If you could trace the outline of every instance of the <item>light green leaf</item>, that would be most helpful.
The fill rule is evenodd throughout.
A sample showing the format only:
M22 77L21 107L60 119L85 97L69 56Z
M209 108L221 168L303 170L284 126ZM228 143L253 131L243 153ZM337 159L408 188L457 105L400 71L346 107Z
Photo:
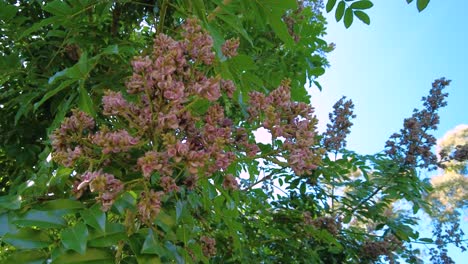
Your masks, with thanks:
M336 0L328 0L326 6L326 12L328 13L332 10L336 3Z
M106 215L101 209L101 205L97 204L92 207L81 212L81 215L85 222L85 223L99 231L104 232L105 232L106 226Z
M344 1L340 1L338 4L338 5L335 12L335 18L338 23L342 18L344 14L346 6L345 2Z
M354 15L360 20L364 23L368 25L370 24L370 18L365 12L357 10L358 11L354 11Z
M87 226L83 223L77 223L74 227L63 230L61 234L62 243L66 249L70 249L75 251L82 255L86 252L86 246L88 234Z
M16 210L20 208L21 206L21 197L18 195L8 195L6 196L0 196L0 208L11 210Z
M46 262L47 258L47 254L42 250L21 250L19 251L15 251L9 255L7 259L2 263L28 264L42 264Z
M367 0L360 0L362 1L357 1L352 3L350 6L351 9L368 9L372 7L373 7L373 3L371 1Z
M48 211L49 210L67 210L80 209L84 207L82 203L78 201L69 199L57 199L55 200L47 201L40 206L40 210ZM66 168L64 168L70 170L72 169Z
M351 8L347 8L344 16L344 24L346 28L349 28L351 25L352 24L354 15L353 14L353 10Z
M35 249L48 247L52 241L51 241L47 232L40 230L36 230L28 228L24 228L13 234L9 233L2 237L2 240L7 243L12 245L18 249Z
M80 254L75 252L69 251L66 253L59 256L54 260L53 260L51 264L96 264L100 263L104 264L109 263L114 263L115 258L111 251L103 249L91 248L87 249L85 254Z
M419 12L423 11L428 5L430 1L431 0L417 0L417 8Z
M95 111L93 102L88 92L84 87L83 85L80 85L79 90L79 98L78 105L81 110L89 114L94 117L96 116L96 112Z

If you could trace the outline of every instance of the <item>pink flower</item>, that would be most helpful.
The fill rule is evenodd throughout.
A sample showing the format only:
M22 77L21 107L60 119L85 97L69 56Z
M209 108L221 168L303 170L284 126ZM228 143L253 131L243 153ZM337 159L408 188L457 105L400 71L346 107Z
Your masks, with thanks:
M239 38L234 38L227 40L222 46L222 52L227 58L233 57L237 55L237 50L239 46L240 43Z

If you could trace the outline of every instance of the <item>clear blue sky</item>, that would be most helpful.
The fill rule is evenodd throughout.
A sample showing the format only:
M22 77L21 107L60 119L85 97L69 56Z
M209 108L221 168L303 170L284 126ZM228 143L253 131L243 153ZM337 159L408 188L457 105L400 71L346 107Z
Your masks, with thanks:
M336 50L327 56L331 66L319 80L323 87L323 92L312 89L312 103L315 107L320 121L319 128L323 129L328 119L328 112L332 110L332 106L343 94L354 100L357 117L354 121L354 126L348 140L348 148L363 154L370 154L381 151L388 137L402 127L403 119L411 115L413 108L422 108L421 97L427 94L434 79L444 77L453 81L449 88L448 106L441 111L441 123L438 131L434 135L438 138L459 124L468 124L468 0L432 0L426 10L418 14L415 4L407 5L405 0L375 0L373 8L368 12L371 18L371 25L367 26L356 19L350 29L345 29L342 22L336 23L333 14L328 15L328 34L325 39L336 44ZM450 253L457 263L467 263L468 253L451 249ZM463 223L463 228L468 234L468 223Z

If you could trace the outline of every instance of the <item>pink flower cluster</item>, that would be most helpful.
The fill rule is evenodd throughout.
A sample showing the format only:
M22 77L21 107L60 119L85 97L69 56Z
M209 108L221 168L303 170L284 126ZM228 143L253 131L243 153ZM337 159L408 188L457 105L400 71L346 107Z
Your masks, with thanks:
M112 174L104 173L100 170L92 172L88 171L81 176L81 181L76 188L79 192L80 191L89 186L91 192L100 194L96 199L101 202L102 206L102 210L106 211L110 209L115 199L120 193L123 189L123 185L121 181L115 178Z
M95 124L92 118L81 112L75 111L52 136L54 149L54 160L66 166L75 166L80 169L87 167L100 168L104 170L121 166L123 171L133 167L141 174L147 191L142 193L138 205L140 218L147 224L159 213L162 195L180 191L184 187L189 190L196 188L199 177L212 177L213 173L223 172L236 160L236 153L242 156L242 151L252 157L259 151L258 146L252 143L254 136L241 129L236 129L234 122L225 116L224 109L219 101L223 96L232 97L235 91L235 84L230 80L224 80L219 76L205 74L213 71L211 66L216 58L213 49L213 41L208 33L204 31L195 19L189 19L182 27L182 42L163 34L155 36L153 51L150 55L138 57L132 61L133 73L126 83L127 92L106 91L102 99L102 112L107 124L95 132ZM97 199L103 203L103 209L107 210L123 187L119 180L99 170L94 172L85 172L75 187L77 193L82 193L89 184L90 191L99 195ZM225 47L226 55L235 55L239 40L227 41ZM233 175L227 175L224 185L226 189L238 189L237 181ZM199 103L210 106L201 110ZM76 165L78 158L81 163Z
M152 190L148 191L150 192L142 192L140 196L140 200L137 207L138 207L139 216L143 222L149 224L159 213L161 209L161 199L164 194L163 192L156 192Z
M78 144L82 137L89 134L94 128L95 124L94 119L85 113L74 109L71 116L64 119L59 129L56 129L51 136L52 147L54 151L52 153L52 158L56 161L67 167L72 167L79 158L83 156L83 147Z
M112 153L116 153L125 152L134 146L138 144L139 141L138 138L133 137L125 130L119 130L114 132L102 131L102 130L94 134L92 138L92 142L96 145L102 148L102 153L107 154Z
M314 112L312 107L304 103L291 101L289 82L284 82L278 88L274 90L268 95L258 92L254 92L250 94L250 108L248 109L251 122L261 122L260 125L271 132L273 139L283 138L284 142L280 150L293 170L298 175L303 175L309 173L316 168L320 164L323 153L323 149L317 147L316 132L317 119L313 114Z

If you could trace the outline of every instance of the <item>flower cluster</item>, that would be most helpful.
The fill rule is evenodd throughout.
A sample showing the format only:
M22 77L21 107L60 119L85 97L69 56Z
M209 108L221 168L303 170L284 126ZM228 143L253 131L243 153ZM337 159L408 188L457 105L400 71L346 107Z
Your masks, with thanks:
M82 137L88 135L94 128L95 124L94 119L85 113L74 109L72 115L69 117L64 119L59 129L55 130L51 136L52 148L53 146L52 158L56 161L67 167L72 167L75 163L83 154L83 147L78 143L81 141Z
M313 219L310 213L311 212L303 212L304 222L306 225L310 225L318 229L324 229L328 231L331 234L336 236L339 232L341 229L341 223L334 218L332 217L320 217Z
M435 137L427 133L430 130L435 130L439 122L438 110L447 105L446 98L449 95L442 90L451 83L443 78L434 81L428 97L422 97L425 109L421 110L415 109L412 117L404 119L404 128L398 133L393 134L386 143L386 153L391 157L395 159L401 159L403 165L412 168L417 167L435 169L437 162L437 156L430 150L436 143Z
M313 147L316 145L316 128L317 120L313 113L313 108L305 103L291 101L289 82L284 81L278 88L274 90L267 96L259 92L252 92L250 95L250 106L248 110L250 115L250 121L255 122L261 122L260 125L271 132L273 139L284 139L281 150L284 158L286 158L289 165L297 175L302 175L310 173L320 165L323 149Z
M161 209L161 197L165 194L162 192L156 192L152 190L148 191L150 192L142 192L140 196L140 200L137 207L140 219L145 223L150 223L159 213Z
M361 252L364 258L372 261L376 261L383 255L387 257L391 261L393 260L392 252L397 250L402 247L402 243L399 239L392 235L387 236L383 238L385 239L378 241L367 241L363 244L361 248Z
M116 198L120 193L123 189L123 185L121 181L115 178L113 174L103 173L101 170L92 172L88 171L81 175L81 180L82 180L76 188L79 192L80 191L89 186L91 192L100 194L96 199L101 202L103 211L109 210Z
M216 240L213 238L207 236L203 236L200 239L201 244L202 242L202 249L203 253L206 257L210 257L216 255Z
M236 39L230 39L226 41L222 47L222 52L227 58L234 57L237 55L237 50L239 46L240 42L238 38L234 38Z
M54 160L66 166L81 168L99 168L105 171L137 169L142 176L147 191L141 193L138 206L140 218L148 224L158 215L162 195L180 191L182 185L191 190L197 186L197 180L201 177L210 177L216 172L224 172L236 159L235 150L244 149L250 155L255 155L259 148L251 143L253 136L235 128L233 121L224 115L224 109L218 101L223 95L232 98L236 85L230 80L225 80L218 76L208 75L216 58L213 49L213 41L210 35L201 27L196 19L189 19L182 26L181 36L184 40L179 41L162 33L155 37L153 50L150 55L137 57L131 62L133 73L126 83L127 92L106 91L102 99L102 112L106 123L96 130L94 119L82 112L75 110L70 117L65 119L62 125L52 136ZM76 193L82 193L86 186L90 185L90 191L98 194L98 200L102 202L103 209L107 210L124 186L112 175L103 173L99 170L94 172L87 171L80 177L75 187ZM239 45L238 38L226 42L223 49L226 56L235 56ZM237 189L237 180L231 175L227 175L225 184L226 188ZM200 103L210 106L206 111L197 108Z
M353 124L350 120L356 117L353 113L354 105L350 99L346 101L346 97L343 97L335 103L333 107L334 108L333 113L329 113L330 123L331 124L327 124L327 129L323 136L323 145L328 151L332 151L337 152L346 146L346 136L350 133L350 129Z

